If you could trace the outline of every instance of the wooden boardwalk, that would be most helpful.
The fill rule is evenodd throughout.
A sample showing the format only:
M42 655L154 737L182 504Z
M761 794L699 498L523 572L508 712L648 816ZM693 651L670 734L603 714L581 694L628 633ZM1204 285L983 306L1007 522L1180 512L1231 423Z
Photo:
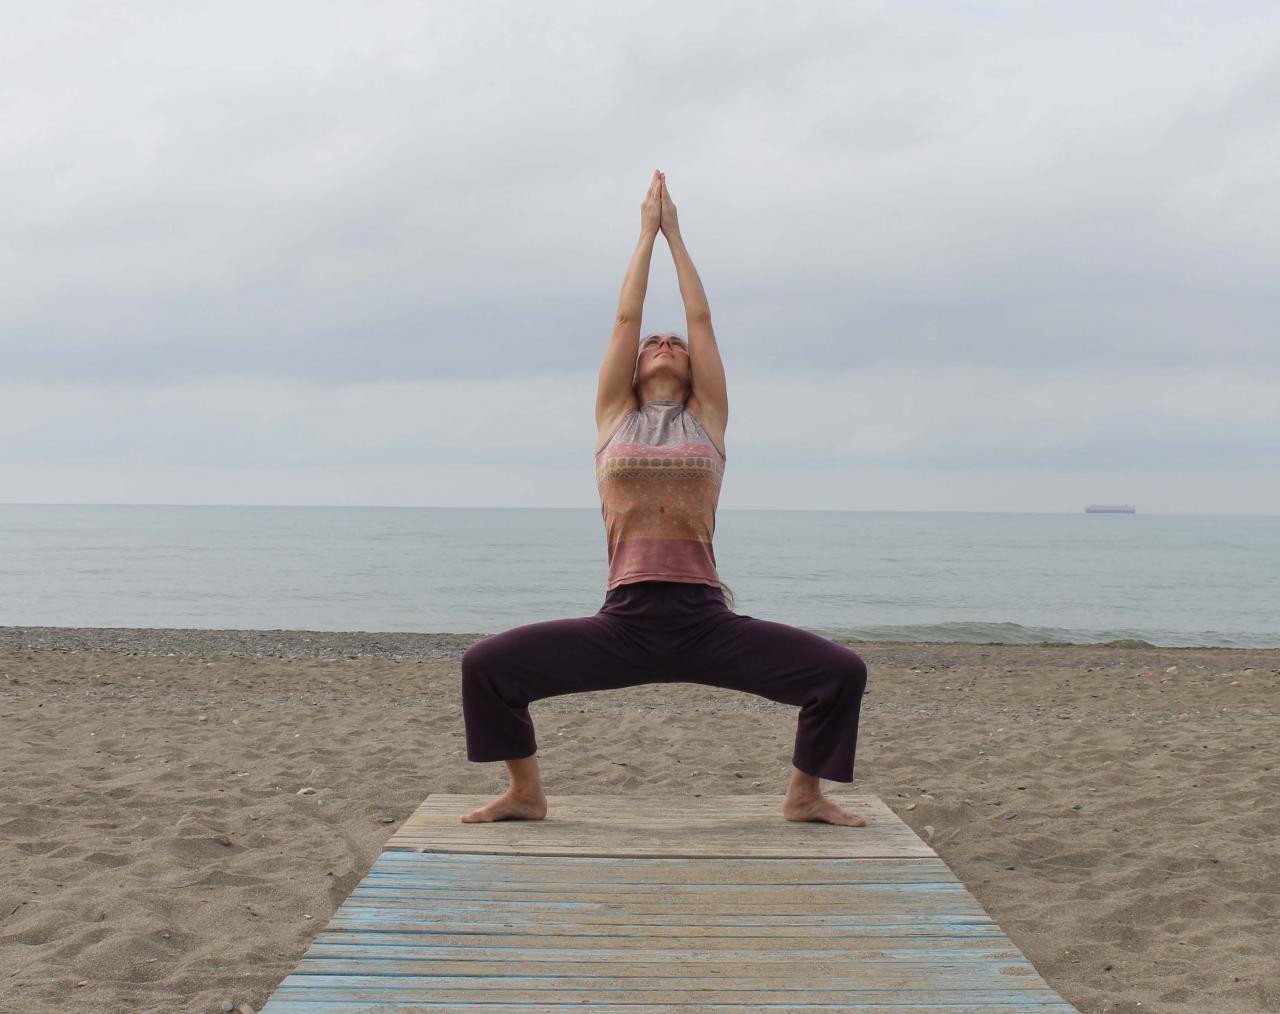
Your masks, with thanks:
M462 824L458 816L490 801L479 795L431 795L388 841L376 863L279 987L260 1014L320 1014L427 1011L538 1012L588 1008L609 1012L899 1009L919 1011L1071 1012L933 851L875 795L844 794L833 799L868 820L863 829L784 821L778 796L632 797L552 796L547 820Z

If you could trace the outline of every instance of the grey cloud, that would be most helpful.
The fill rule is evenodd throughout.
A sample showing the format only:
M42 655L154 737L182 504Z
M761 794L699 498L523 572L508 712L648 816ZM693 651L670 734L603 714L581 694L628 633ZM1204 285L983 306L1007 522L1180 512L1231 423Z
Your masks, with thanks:
M1277 368L1274 197L1277 64L1253 40L1278 26L1270 7L1241 6L1234 26L1185 5L1156 20L1094 4L1057 12L994 4L872 11L808 4L793 15L767 6L698 5L673 23L663 5L616 8L378 4L360 18L339 4L253 8L253 20L154 6L127 20L102 14L31 25L41 58L10 61L3 79L26 129L5 145L4 186L17 200L0 252L10 289L0 310L7 379L89 380L137 386L213 376L297 377L323 381L530 375L580 369L601 356L636 227L639 198L654 164L667 168L733 376L879 364L997 364L1037 371L1222 363ZM650 285L653 326L683 327L668 256L660 239Z

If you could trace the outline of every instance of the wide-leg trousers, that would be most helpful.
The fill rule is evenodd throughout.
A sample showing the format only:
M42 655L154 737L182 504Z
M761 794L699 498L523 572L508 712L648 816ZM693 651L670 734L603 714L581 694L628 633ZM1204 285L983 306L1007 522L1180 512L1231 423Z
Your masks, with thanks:
M739 690L800 708L792 763L802 771L831 781L852 782L861 705L868 669L860 656L849 648L801 628L736 613L727 607L722 590L709 584L647 581L621 585L607 593L603 605L595 615L540 622L517 627L476 642L463 654L461 686L468 760L484 762L530 757L538 751L528 704L553 696L655 683L688 682Z

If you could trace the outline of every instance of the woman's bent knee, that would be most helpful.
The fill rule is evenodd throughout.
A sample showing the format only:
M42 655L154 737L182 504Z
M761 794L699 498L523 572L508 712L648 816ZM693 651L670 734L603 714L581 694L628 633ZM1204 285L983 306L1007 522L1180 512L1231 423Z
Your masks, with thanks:
M484 644L489 639L485 638L472 644L461 656L461 666L464 672L474 669L481 665L485 653Z
M461 658L461 690L464 701L486 701L493 705L499 702L507 708L526 708L530 702L527 686L527 678L517 660L518 644L505 634L491 635L475 643L464 652Z
M854 693L860 696L865 691L868 675L868 668L864 660L855 652L850 649L846 649L847 654L841 671L848 686Z
M518 652L518 642L513 635L515 631L508 631L489 635L473 643L461 656L461 663L464 671L485 669L490 670L506 668L514 654Z
M493 670L495 660L495 652L494 637L490 636L474 643L461 655L461 675L464 686L486 678Z

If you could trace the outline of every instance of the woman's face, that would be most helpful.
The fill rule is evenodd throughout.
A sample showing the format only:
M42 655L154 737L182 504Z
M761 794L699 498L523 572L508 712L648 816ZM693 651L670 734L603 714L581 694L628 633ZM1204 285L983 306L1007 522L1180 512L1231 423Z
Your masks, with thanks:
M687 379L690 365L690 359L687 345L681 338L668 333L647 337L641 345L637 367L637 379L649 376L660 370L669 372L681 379Z

